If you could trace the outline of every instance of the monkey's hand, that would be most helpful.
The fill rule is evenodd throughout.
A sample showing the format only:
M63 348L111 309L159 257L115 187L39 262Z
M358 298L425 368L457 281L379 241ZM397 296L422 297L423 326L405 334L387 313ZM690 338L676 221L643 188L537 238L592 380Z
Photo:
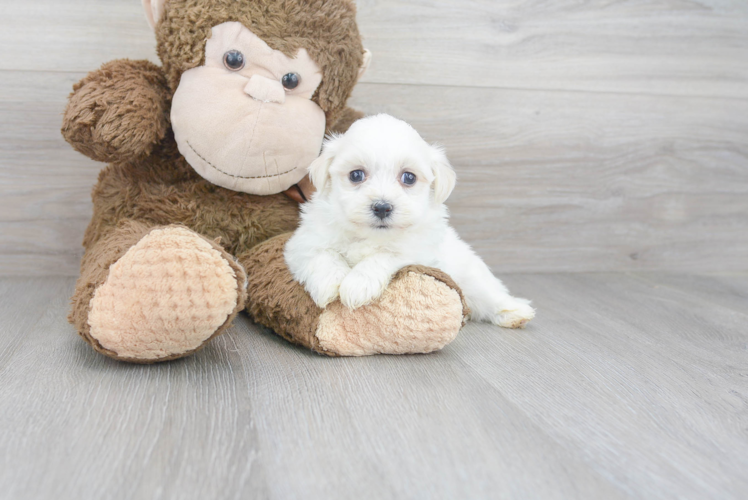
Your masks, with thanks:
M125 161L149 154L155 145L163 139L169 126L169 108L170 94L162 69L148 61L134 61L124 59L107 62L100 69L90 73L74 87L63 117L62 132L65 139L78 151L95 160L104 162Z

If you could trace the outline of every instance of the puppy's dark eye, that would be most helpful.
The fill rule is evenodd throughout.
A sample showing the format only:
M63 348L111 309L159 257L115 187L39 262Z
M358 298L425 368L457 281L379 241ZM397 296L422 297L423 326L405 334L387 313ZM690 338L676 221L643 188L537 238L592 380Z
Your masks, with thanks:
M285 89L289 90L293 90L299 85L300 81L300 76L295 73L286 73L282 78L282 84Z
M240 51L236 50L230 50L224 54L223 62L226 68L232 71L236 71L240 70L244 67L245 63L245 59L243 55Z
M415 184L416 182L416 175L410 172L404 172L401 177L401 182L407 186L411 186Z
M355 184L363 182L365 180L366 176L365 172L362 170L355 170L350 172L349 177L350 181Z

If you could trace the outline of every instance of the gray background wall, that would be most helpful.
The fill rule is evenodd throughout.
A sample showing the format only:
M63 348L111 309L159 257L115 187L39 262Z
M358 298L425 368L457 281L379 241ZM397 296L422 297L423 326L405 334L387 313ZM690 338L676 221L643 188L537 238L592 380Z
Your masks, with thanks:
M455 227L497 271L601 271L654 270L698 272L748 270L748 2L719 0L642 0L394 1L360 0L358 17L365 44L374 54L372 66L356 90L351 104L367 112L389 112L411 122L429 140L443 143L460 176L457 188L449 202ZM80 241L91 212L89 193L102 166L73 151L58 134L61 116L71 86L87 72L116 57L156 60L153 37L137 0L65 0L63 9L58 0L3 1L0 19L0 275L76 275L81 252Z

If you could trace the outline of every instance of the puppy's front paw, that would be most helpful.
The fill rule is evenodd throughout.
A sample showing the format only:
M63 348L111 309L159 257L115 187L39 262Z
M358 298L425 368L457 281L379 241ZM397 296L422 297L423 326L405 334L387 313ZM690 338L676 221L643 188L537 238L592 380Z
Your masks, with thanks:
M339 290L342 282L346 276L347 272L341 271L330 272L330 274L316 277L305 284L305 288L317 306L323 308L337 299L339 294Z
M513 298L511 302L503 304L503 309L499 311L495 317L493 322L501 327L510 328L524 328L527 323L535 317L535 309L531 307L526 299Z
M358 271L354 269L345 278L341 284L339 290L341 303L352 310L368 304L380 297L390 280L381 277L373 276Z

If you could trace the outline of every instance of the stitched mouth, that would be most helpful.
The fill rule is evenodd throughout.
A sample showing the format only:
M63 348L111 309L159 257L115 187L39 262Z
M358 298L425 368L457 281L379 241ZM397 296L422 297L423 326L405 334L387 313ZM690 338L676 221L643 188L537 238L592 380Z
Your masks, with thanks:
M234 178L245 179L259 179L276 177L284 175L293 171L299 167L294 167L286 171L280 173L267 175L257 176L242 176L229 173L222 170L214 165L199 153L195 149L190 143L189 141L185 141L192 151L202 160L208 165L218 172L223 174Z

